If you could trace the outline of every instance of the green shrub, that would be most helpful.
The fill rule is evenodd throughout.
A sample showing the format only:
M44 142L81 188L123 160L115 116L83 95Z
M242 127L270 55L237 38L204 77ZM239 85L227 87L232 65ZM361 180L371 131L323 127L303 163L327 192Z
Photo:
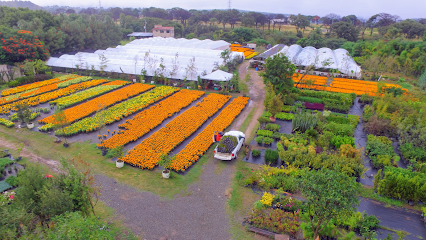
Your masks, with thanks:
M258 120L260 124L264 123L268 123L272 121L267 117L264 117L262 116L258 118Z
M265 163L267 164L274 165L278 162L278 158L279 156L278 151L269 149L266 149L265 154Z
M324 130L327 131L329 131L336 135L345 136L353 136L354 134L354 127L350 125L346 124L341 124L333 122L330 122L324 126Z
M410 169L405 169L392 167L386 166L388 167L384 167L384 178L379 181L378 193L385 196L390 197L417 202L419 200L426 203L426 174L418 172L414 172Z
M265 130L261 129L257 131L257 135L259 136L270 137L272 136L273 132L269 130Z
M418 147L414 147L412 143L405 143L400 146L400 148L401 152L405 159L410 160L415 160L423 162L426 162L426 151L423 149Z
M277 150L280 151L284 151L284 149L283 145L279 142L277 144Z
M252 152L252 156L255 157L261 156L259 155L261 154L260 150L254 150L253 148Z
M326 117L327 122L333 122L341 124L350 124L350 120L345 116L347 115L340 116L342 115L337 115L331 114L330 116Z
M291 112L291 106L289 105L285 105L282 107L282 111L284 112L288 112L287 113Z
M3 169L7 166L13 163L13 161L8 158L0 158L0 169Z
M336 135L332 137L331 142L330 140L331 145L335 146L336 149L339 149L341 145L346 144L352 145L354 148L355 144L355 139L352 137Z
M274 140L273 138L268 137L264 137L263 142L265 143L263 144L268 144L268 145L272 143Z
M268 130L275 132L278 132L280 130L280 126L281 125L277 124L268 123L267 125L266 123L265 129Z
M274 132L272 136L271 137L275 139L280 139L281 137L282 135L283 137L283 134L279 132Z
M8 88L9 86L11 88L16 87L20 85L21 85L19 81L18 80L15 80L8 82L7 86L8 84Z
M365 104L371 104L373 102L374 98L373 96L369 96L368 94L362 94L359 100L360 103Z
M12 186L15 187L18 185L18 179L17 177L12 175L13 176L9 176L5 181Z
M285 120L292 120L294 117L294 115L290 113L289 113L279 112L281 113L278 113L274 116L278 119Z
M262 144L264 139L264 137L263 136L259 136L255 138L255 142L259 144Z
M323 102L324 101L319 98L311 97L303 96L299 96L297 100L303 102L315 103L319 103L322 104Z
M356 115L347 115L348 119L349 119L350 125L353 125L351 126L356 127L360 121L360 117Z

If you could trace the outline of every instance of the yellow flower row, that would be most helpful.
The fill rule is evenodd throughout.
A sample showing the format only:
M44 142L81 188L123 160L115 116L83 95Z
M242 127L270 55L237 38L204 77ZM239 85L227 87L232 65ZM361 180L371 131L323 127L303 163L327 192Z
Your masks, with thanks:
M17 93L22 92L36 88L48 85L66 80L71 79L78 77L80 77L77 75L65 75L60 77L48 80L42 81L24 85L9 89L3 90L1 94L2 96L6 96Z
M71 125L61 130L56 131L55 134L60 135L65 135L69 136L75 134L83 132L91 132L97 130L100 122L104 122L106 124L110 124L141 110L157 101L158 101L174 93L178 89L173 87L167 86L161 86L141 95L118 104L111 107L103 111L97 113L93 117L89 117L74 123Z
M135 141L162 123L166 119L172 116L191 103L202 96L205 93L201 91L194 91L183 89L157 104L141 112L129 120L118 126L121 128L125 128L126 130L108 139L98 146L109 148L114 148L119 146L123 146L128 143Z
M171 168L177 171L184 171L190 166L198 160L208 149L212 144L212 134L216 131L224 131L234 120L246 105L248 101L248 97L238 97L233 100L208 126L189 143L185 147L185 148L176 155L176 159L172 163Z
M144 168L153 169L157 164L161 155L168 153L181 143L192 134L210 117L214 114L229 100L230 96L228 96L217 94L208 94L201 102L187 110L167 124L164 128L162 128L143 141L138 145L129 151L128 155L124 156L122 160L132 165Z
M100 110L102 108L108 107L116 103L124 100L130 97L137 95L150 89L154 87L153 85L143 84L137 83L126 87L122 88L110 93L103 95L84 103L65 110L64 111L67 121L71 123L78 120L88 116L93 113ZM54 114L41 120L38 122L45 123L54 123Z
M105 80L91 80L93 81L84 82L77 84L72 85L68 87L64 88L51 92L46 93L36 96L21 100L13 103L0 106L0 113L1 113L5 114L10 112L10 110L17 110L16 107L19 104L28 104L29 106L33 106L53 100L57 98L71 94L75 92L95 86L103 83L107 81Z
M91 77L78 77L71 79L62 81L48 85L47 85L33 89L19 93L18 93L1 98L0 99L0 105L6 104L34 96L44 93L45 93L74 84L81 82L87 81L91 79Z
M109 82L96 87L85 90L59 99L54 100L49 102L51 104L55 104L60 108L64 108L69 107L76 104L88 99L90 99L106 93L130 83L131 82L125 81L116 80L116 81Z

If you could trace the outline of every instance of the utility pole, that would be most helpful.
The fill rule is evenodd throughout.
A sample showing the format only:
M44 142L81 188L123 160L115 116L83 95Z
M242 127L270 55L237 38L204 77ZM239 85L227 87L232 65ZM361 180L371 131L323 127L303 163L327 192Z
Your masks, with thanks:
M231 10L231 0L228 0L228 9Z
M99 9L103 8L101 6L101 0L99 0Z

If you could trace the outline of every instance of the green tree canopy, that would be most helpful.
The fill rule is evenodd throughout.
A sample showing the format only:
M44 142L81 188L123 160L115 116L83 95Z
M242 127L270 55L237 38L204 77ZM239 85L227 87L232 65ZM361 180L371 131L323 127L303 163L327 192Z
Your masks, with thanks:
M302 194L306 198L305 202L308 207L310 222L314 235L314 240L328 223L331 219L339 217L341 219L352 215L355 211L358 204L357 189L355 180L342 173L326 169L322 169L318 171L305 171L298 182L298 187Z
M287 92L294 86L294 81L293 83L292 77L295 72L296 66L283 54L278 54L270 58L270 57L265 60L265 71L261 73L261 75L265 84L270 83L272 84L277 94Z

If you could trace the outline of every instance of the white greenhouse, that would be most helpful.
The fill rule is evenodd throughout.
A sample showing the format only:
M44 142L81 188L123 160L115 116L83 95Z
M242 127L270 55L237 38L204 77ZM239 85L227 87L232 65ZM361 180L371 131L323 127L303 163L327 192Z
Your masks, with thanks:
M122 73L140 75L142 70L146 70L146 76L162 75L169 78L176 79L180 79L197 80L197 76L210 73L214 70L216 65L223 65L223 60L220 53L225 49L229 49L230 44L224 41L219 41L190 39L192 40L155 37L156 38L137 39L123 46L118 46L114 48L109 48L105 50L98 50L93 53L80 52L74 55L63 55L58 58L54 57L49 58L46 64L54 68L75 68L77 64L80 69L94 70L101 71L101 67L106 72ZM231 52L231 58L237 58L242 61L244 58L244 53ZM105 56L102 62L101 56Z
M309 46L303 48L296 44L289 46L284 46L277 54L282 53L287 56L289 60L293 63L298 66L314 66L316 70L321 68L328 69L338 69L341 73L359 78L361 77L361 69L349 54L347 50L341 49L332 50L328 48L323 48L317 49L313 47Z

